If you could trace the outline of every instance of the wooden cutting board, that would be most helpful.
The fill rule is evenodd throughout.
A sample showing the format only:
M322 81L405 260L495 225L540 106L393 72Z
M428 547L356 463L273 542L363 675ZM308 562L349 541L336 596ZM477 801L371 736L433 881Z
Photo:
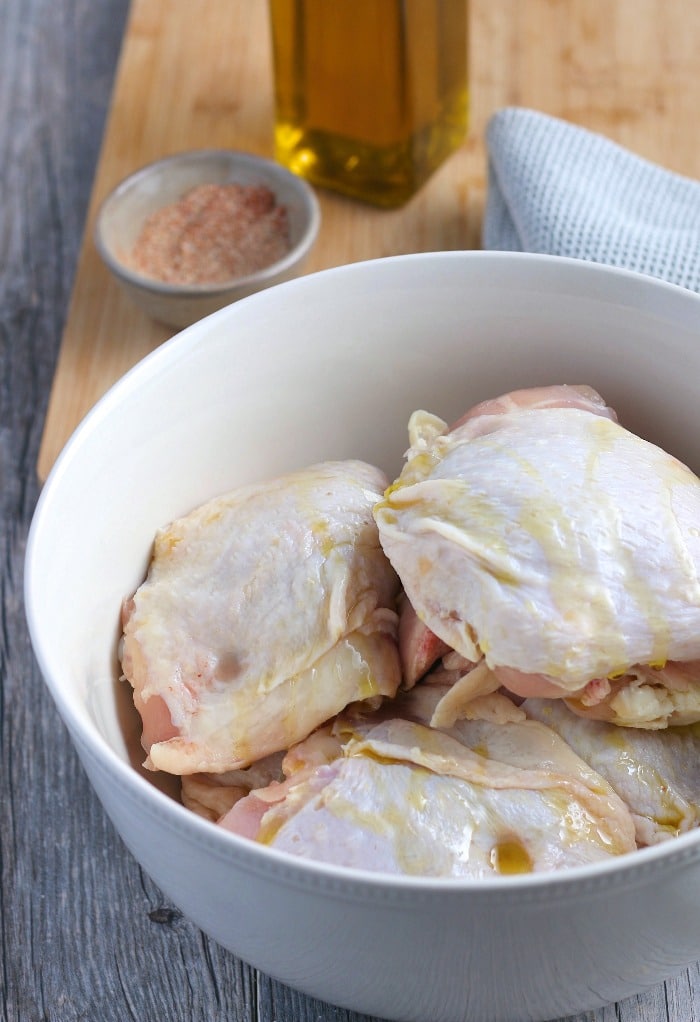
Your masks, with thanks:
M688 176L700 177L700 147L696 139L700 93L696 54L700 51L700 6L679 0L470 0L470 64L471 124L468 140L401 211L380 211L329 193L320 193L322 224L319 239L304 271L310 272L342 263L407 252L478 247L485 190L486 164L482 135L489 116L500 107L513 104L529 106L599 131L642 155ZM173 333L132 306L103 267L91 240L98 203L119 180L147 162L181 149L228 146L272 157L273 117L271 51L266 0L133 0L127 25L40 450L37 473L42 481L77 423L114 381Z

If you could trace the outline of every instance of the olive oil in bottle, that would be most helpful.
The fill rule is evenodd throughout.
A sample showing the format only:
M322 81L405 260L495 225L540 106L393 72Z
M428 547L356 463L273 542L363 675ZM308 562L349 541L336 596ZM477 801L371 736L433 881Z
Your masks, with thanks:
M275 154L278 161L311 182L381 206L392 207L405 203L464 139L467 126L467 0L270 0L276 103Z

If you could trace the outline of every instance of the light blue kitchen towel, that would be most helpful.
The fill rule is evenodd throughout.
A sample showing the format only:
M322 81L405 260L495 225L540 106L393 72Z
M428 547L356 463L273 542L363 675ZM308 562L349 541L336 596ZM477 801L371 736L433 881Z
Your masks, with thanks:
M486 140L489 159L489 180L482 236L483 248L564 255L619 266L652 275L700 293L700 183L669 171L646 160L602 136L559 119L523 108L506 108L493 115L487 127Z

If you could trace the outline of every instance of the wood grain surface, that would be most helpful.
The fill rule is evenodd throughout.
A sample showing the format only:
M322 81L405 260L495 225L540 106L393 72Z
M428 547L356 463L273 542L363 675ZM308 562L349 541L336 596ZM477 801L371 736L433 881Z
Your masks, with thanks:
M326 192L321 193L322 230L305 272L363 259L415 251L478 248L485 189L484 128L491 113L507 104L530 106L599 131L648 158L690 176L700 176L700 148L696 140L698 78L695 65L700 32L700 4L670 0L470 0L470 63L471 129L464 145L404 209L379 211ZM100 201L121 178L151 160L182 149L215 146L238 148L272 156L273 109L271 51L266 0L202 0L195 13L190 5L169 0L134 0L124 41L48 414L38 467L42 480L81 417L120 375L172 333L132 306L101 264L92 241L93 220Z
M171 1022L364 1022L359 1016L309 999L248 968L205 936L169 903L124 848L93 794L32 657L22 603L22 568L29 522L40 490L35 472L54 370L63 400L49 418L43 465L47 468L66 430L126 364L165 337L111 291L82 235L95 200L121 174L170 147L223 143L269 153L270 92L264 43L265 0L137 0L130 17L131 56L140 71L141 92L127 100L119 77L106 138L112 147L109 164L98 155L127 14L127 0L1 0L0 5L0 565L0 1018L4 1022ZM324 226L311 268L399 251L477 246L484 193L483 128L490 112L510 102L533 106L589 126L682 173L700 177L698 141L700 5L682 0L472 0L472 131L463 149L404 211L384 214L323 195ZM696 1022L700 1016L700 978L697 965L679 977L619 1004L577 1016L568 1022ZM201 65L178 49L185 41L207 56ZM168 93L154 96L155 83L167 83Z

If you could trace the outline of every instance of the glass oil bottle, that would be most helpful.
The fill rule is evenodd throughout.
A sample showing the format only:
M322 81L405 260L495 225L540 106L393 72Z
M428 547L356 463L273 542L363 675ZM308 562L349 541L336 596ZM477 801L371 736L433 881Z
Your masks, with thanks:
M275 82L275 156L278 161L310 182L383 207L396 207L407 201L465 138L468 117L467 0L270 0L270 6Z

